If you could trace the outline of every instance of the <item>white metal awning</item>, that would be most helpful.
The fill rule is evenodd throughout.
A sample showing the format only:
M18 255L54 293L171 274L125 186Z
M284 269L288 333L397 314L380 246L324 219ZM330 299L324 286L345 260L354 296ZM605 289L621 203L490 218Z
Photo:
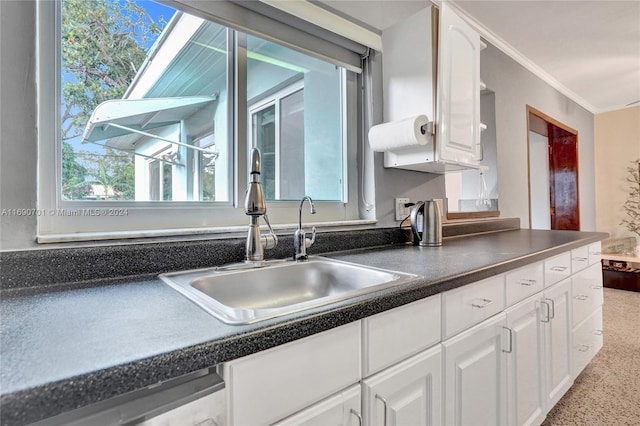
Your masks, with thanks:
M129 150L133 148L128 142L128 136L144 136L162 140L177 145L210 153L215 153L209 150L162 137L149 133L150 130L178 123L192 116L201 110L212 105L216 98L211 96L193 96L191 97L156 98L128 99L110 100L102 103L93 111L83 134L83 143L108 140L108 142L99 144L122 150Z

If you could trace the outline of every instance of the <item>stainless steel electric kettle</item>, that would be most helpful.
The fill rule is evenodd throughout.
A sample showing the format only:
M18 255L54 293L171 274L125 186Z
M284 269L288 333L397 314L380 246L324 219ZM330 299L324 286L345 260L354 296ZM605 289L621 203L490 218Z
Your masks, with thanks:
M410 221L414 239L414 243L423 246L429 246L433 247L442 245L442 234L441 213L439 204L433 200L419 201L412 207Z

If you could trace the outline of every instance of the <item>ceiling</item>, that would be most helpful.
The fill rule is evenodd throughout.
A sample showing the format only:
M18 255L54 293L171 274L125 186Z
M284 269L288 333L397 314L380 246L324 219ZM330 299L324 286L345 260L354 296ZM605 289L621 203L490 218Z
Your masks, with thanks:
M482 36L534 72L557 89L594 114L640 104L640 0L623 1L607 0L590 1L584 0L553 1L533 0L510 1L454 0L457 7L473 21L480 30ZM406 17L431 4L431 0L321 0L324 4L365 24L378 30L383 30Z

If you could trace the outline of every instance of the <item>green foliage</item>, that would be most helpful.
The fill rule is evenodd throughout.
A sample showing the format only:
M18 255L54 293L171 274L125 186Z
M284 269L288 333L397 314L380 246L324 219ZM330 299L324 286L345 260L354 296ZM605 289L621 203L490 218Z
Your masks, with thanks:
M146 58L147 50L160 32L165 23L161 17L157 23L133 0L62 0L62 26L61 33L63 82L62 93L62 137L64 141L80 136L94 109L101 103L107 100L122 98ZM101 157L98 153L81 152L75 153L71 145L63 141L63 165L62 180L64 197L68 199L82 199L88 196L88 183L103 185L106 190L113 189L116 199L134 200L135 195L134 165L132 155L115 152L109 147ZM84 166L77 162L76 156L83 157Z
M104 154L100 156L89 165L87 167L87 172L89 183L96 185L101 185L105 190L106 194L114 194L107 197L111 200L135 200L134 162L131 155L124 153L119 153L110 148L106 148ZM84 152L84 155L89 156L92 154Z
M106 0L63 0L62 5L62 62L63 72L68 78L63 87L64 106L63 123L63 139L69 139L80 134L95 107L106 100L122 98L128 86L135 76L145 59L147 47L153 37L160 33L161 27L150 18L144 9L131 0L127 0L122 8L118 2Z
M62 147L62 193L63 199L71 200L78 199L83 199L88 193L87 185L85 181L87 176L87 169L78 162L77 158L72 146L68 142L63 142Z
M630 184L628 197L623 206L624 211L627 217L621 221L620 225L625 225L628 230L640 236L640 159L637 159L632 162L633 166L627 167L628 174L626 179Z

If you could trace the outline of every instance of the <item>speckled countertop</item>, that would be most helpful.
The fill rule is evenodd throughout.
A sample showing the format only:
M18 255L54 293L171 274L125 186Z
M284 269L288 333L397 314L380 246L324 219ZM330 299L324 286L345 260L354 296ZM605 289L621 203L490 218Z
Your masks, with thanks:
M153 384L339 326L434 294L464 285L605 238L608 234L564 231L513 230L445 239L443 247L431 248L401 244L326 253L329 257L362 264L417 274L421 277L401 286L304 312L250 325L229 325L219 322L155 277L145 276L90 285L43 289L38 287L5 292L0 303L0 404L0 421L3 425L28 423L100 401Z

